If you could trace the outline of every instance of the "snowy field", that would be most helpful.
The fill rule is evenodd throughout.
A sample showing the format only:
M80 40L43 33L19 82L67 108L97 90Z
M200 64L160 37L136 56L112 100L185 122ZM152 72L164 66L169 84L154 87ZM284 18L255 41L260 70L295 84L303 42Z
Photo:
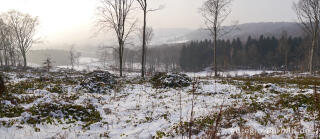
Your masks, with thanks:
M98 90L101 84L96 85L90 84L90 88L85 88L83 84L85 80L92 77L85 73L69 73L65 71L59 71L51 73L41 73L30 71L25 73L10 72L5 74L9 81L8 88L8 95L1 97L0 126L0 138L9 139L60 138L98 138L103 137L116 139L121 138L127 139L175 138L187 137L190 131L193 138L207 138L213 127L217 127L217 135L222 138L231 138L235 137L244 138L277 138L304 137L309 138L313 136L319 121L317 120L319 113L318 109L319 105L314 103L314 89L312 84L319 84L319 78L294 79L275 77L257 78L246 78L242 77L214 79L210 78L202 78L193 86L178 88L155 88L150 80L142 81L134 76L130 76L123 79L116 78L117 83L110 86L103 84L106 88ZM193 110L193 116L190 115Z
M79 59L79 63L76 63L74 67L75 70L82 71L84 70L89 71L98 70L96 69L102 68L102 63L98 60L100 59L89 57L80 57ZM58 66L58 68L65 68L70 69L72 68L71 65L66 65L64 66ZM107 66L109 66L108 64Z
M74 69L80 71L84 71L84 70L88 71L92 71L96 70L103 69L104 65L103 67L101 60L100 62L99 59L90 57L80 57L79 59L79 63L75 65ZM217 73L221 76L226 77L247 76L251 76L263 73L272 73L277 71L273 71L253 70L233 70L235 71L229 71L221 72ZM199 72L193 73L195 72L190 72L184 73L191 77L207 77L212 76L215 74L211 71L201 71L203 72ZM141 73L128 72L123 73L128 76L137 76ZM105 67L107 67L109 70L113 63L112 61L111 61L107 61ZM71 67L70 65L66 65L64 66L58 66L58 68L64 68L71 69ZM139 69L140 67L140 63L135 63L134 65L134 69ZM32 67L39 67L39 65L32 64L28 64ZM115 71L109 71L115 74L119 74Z

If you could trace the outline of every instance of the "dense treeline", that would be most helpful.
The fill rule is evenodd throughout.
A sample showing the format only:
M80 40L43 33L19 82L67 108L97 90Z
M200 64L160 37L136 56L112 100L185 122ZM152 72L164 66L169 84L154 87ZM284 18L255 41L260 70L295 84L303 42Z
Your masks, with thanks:
M260 36L260 38L256 39L249 37L246 42L242 42L240 39L228 40L219 40L217 44L217 62L220 69L273 69L278 70L283 69L294 70L298 70L302 71L307 70L307 62L310 51L308 45L311 41L307 38L294 37L282 37L278 39L274 37L270 37ZM183 46L181 51L180 58L180 66L182 70L187 71L200 71L208 67L212 66L213 60L213 42L209 40L202 41L193 41ZM319 62L319 50L317 49L314 63L316 69L319 68L320 63Z
M183 44L174 44L166 45L167 44L149 48L146 49L147 53L146 62L146 70L147 74L153 73L156 72L160 72L179 71L179 61L181 50ZM124 70L133 71L140 71L141 49L133 48L126 48L124 51L123 62L124 66ZM113 59L115 63L117 68L119 63L118 56L116 52L117 51L113 51Z

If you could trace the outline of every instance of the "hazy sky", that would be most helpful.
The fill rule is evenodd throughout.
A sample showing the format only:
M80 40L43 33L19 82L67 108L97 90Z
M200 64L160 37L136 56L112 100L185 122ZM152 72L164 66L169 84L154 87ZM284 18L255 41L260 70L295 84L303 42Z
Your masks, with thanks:
M46 45L69 44L75 44L99 41L97 38L92 38L92 33L95 32L94 25L97 2L97 0L0 0L0 13L12 9L16 9L39 17L41 25L39 29L39 33ZM296 21L296 17L294 12L292 9L292 3L298 0L234 0L232 7L232 14L230 15L226 24L228 24L232 21L239 21L239 23L258 22ZM165 8L159 11L150 14L149 25L155 28L187 28L194 29L203 27L203 20L199 12L199 8L201 7L203 0L149 0L153 7L157 7L164 4Z

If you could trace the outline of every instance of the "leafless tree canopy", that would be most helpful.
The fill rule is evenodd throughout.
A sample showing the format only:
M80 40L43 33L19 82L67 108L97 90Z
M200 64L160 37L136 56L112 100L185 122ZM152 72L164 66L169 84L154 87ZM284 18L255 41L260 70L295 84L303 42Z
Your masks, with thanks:
M223 35L223 33L227 33L224 31L223 30L222 25L223 23L231 12L230 5L233 0L208 0L206 1L205 1L200 11L205 19L205 23L207 27L207 30L209 30L212 37L213 37L214 43L214 61L213 65L215 74L215 76L218 76L217 62L216 55L217 39Z
M233 0L206 0L203 5L200 9L200 11L205 20L206 27L210 32L213 36L215 33L215 29L216 27L216 32L218 35L219 36L220 34L224 34L224 32L222 26L224 22L227 18L228 16L231 12L230 6Z
M135 20L134 23L130 22L129 15L130 13L133 9L133 4L134 0L100 0L101 5L102 6L98 7L99 13L99 17L98 22L101 28L104 29L110 29L114 30L117 35L119 41L125 41L133 30L135 25Z
M133 10L133 6L134 0L100 0L100 6L98 7L99 13L98 25L103 29L113 30L116 34L119 46L119 51L120 71L120 76L122 76L122 63L124 47L125 43L128 38L129 34L132 33L135 26L135 21L131 22L130 21L129 15L132 10Z
M137 1L139 4L142 10L146 12L146 13L156 11L164 8L164 6L160 6L157 8L149 8L148 4L148 0L137 0Z
M146 47L148 47L148 44L149 46L153 38L154 34L153 28L149 27L146 27L146 31L145 29L146 33L145 39L146 43ZM141 43L142 45L143 41L143 31L144 33L143 28L141 28L140 30L139 28L138 36Z
M294 3L294 9L297 15L298 19L307 33L313 34L316 30L314 30L316 26L316 22L319 22L320 10L319 0L301 0L297 3Z
M313 60L315 48L318 44L319 30L319 26L320 20L319 22L320 16L320 1L318 0L301 0L297 3L294 3L294 9L296 12L298 19L306 33L308 33L312 38L312 44L310 52L309 67L309 72L312 73L313 71L313 66L314 60Z
M11 44L15 45L21 54L23 58L25 68L27 65L27 61L26 54L35 42L38 40L33 37L35 36L37 29L38 24L39 26L39 22L37 17L32 17L31 15L22 13L18 11L12 10L7 12L2 15L2 18L6 27L2 28L3 30L1 31L3 36L6 36L7 40L8 45L5 45L5 47L10 47L12 48ZM2 33L7 33L5 34Z
M81 54L82 53L78 52L77 51L74 46L75 45L72 45L69 51L69 55L71 68L73 71L76 64L79 64L79 59L81 55Z
M1 66L6 65L4 66L15 65L16 61L15 55L12 54L18 53L17 52L18 50L16 48L14 44L13 36L13 32L12 31L8 25L4 23L2 19L0 19L0 48L3 52L4 53L0 53L0 60Z

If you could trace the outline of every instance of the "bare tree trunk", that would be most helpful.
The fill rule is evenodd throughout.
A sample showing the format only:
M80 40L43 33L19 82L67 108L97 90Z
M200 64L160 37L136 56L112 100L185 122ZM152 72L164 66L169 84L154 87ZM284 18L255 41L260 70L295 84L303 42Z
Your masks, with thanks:
M4 51L4 56L5 66L8 66L9 65L8 61L8 57L7 50Z
M313 40L313 41L310 53L309 66L309 71L311 75L313 72L313 57L315 44L315 40Z
M288 70L288 51L286 47L285 61L285 72L289 71Z
M6 93L6 89L4 79L1 74L0 76L0 95L2 96Z
M3 55L0 50L0 65L3 66Z
M14 63L16 63L14 50L11 50L10 55L11 66L15 66L16 64Z
M147 31L147 13L152 11L156 11L158 9L148 9L148 5L147 0L136 0L139 4L143 12L144 20L142 31L142 52L141 69L141 75L143 79L145 77L146 67L146 60L147 54L146 48L149 43L150 43L152 36L152 29Z
M146 58L145 54L146 55L145 51L146 43L146 15L147 13L145 9L144 12L144 18L143 33L143 38L142 53L142 66L141 73L142 71L141 75L143 79L145 76L145 62Z
M217 40L217 28L215 27L214 31L215 29L214 33L215 31L214 38L214 67L215 77L219 76L218 75L217 70L217 61L216 54Z
M24 62L24 68L28 67L27 66L27 62L26 53L24 51L22 54Z
M123 45L124 45L120 40L119 47L120 45L119 50L119 63L120 69L119 70L121 78L123 74L123 72L122 74L123 66Z
M314 50L318 43L318 26L320 25L316 24L315 23L316 28L315 26L316 30L315 29L313 39L312 41L312 45L310 53L309 67L309 71L311 75L313 72L313 64Z

